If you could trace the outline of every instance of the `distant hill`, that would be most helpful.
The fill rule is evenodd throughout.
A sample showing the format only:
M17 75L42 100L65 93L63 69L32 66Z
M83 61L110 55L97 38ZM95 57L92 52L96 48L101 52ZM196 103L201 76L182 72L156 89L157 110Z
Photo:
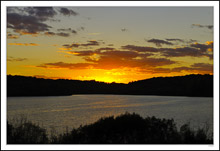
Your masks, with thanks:
M211 75L186 75L186 76L166 77L160 77L143 80L138 81L130 83L129 82L130 92L132 94L144 94L161 95L182 96L203 96L212 97L213 95L213 76Z
M213 75L191 75L171 77L160 77L143 80L127 83L129 84L115 83L110 83L98 82L93 80L91 81L69 80L60 79L56 80L31 77L19 76L15 76L7 75L7 96L58 96L62 95L85 94L112 94L135 95L158 95L181 96L194 96L209 97L213 97Z

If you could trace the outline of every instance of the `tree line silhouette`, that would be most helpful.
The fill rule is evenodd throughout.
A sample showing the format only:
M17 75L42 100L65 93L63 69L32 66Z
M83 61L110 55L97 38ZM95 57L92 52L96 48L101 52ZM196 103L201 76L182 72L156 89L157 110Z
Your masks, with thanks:
M192 75L169 77L159 77L148 79L131 82L127 84L119 83L109 83L94 81L96 80L86 81L75 80L59 79L55 80L32 77L7 75L7 96L58 96L63 95L86 94L110 94L133 95L157 95L180 96L192 96L209 97L213 97L213 75L200 75L190 74Z

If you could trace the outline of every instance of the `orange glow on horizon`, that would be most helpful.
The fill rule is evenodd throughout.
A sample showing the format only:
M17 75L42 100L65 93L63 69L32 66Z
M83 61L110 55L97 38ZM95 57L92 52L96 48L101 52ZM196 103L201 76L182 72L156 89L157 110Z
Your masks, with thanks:
M108 83L116 82L117 81L113 78L109 77L97 77L99 78L94 78L96 82L97 81Z

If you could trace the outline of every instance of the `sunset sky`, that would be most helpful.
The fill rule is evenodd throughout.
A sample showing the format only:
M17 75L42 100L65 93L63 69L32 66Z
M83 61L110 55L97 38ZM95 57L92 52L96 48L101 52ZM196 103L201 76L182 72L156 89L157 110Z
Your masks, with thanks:
M40 77L40 78L90 80L126 83L133 81L162 76L174 76L192 74L213 74L213 7L7 7L7 74Z

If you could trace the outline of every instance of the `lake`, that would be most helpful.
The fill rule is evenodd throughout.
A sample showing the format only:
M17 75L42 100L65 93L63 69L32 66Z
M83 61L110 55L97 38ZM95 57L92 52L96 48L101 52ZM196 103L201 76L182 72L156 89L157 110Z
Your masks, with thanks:
M213 120L213 98L209 97L193 97L171 96L151 96L129 95L73 95L71 96L59 96L37 97L7 97L7 117L9 121L12 121L19 118L24 117L31 121L40 125L48 130L54 129L60 133L65 132L66 126L70 130L72 127L77 128L81 125L89 124L94 122L98 120L99 118L114 115L119 115L126 112L134 113L133 112L140 114L142 117L153 116L160 118L173 118L177 125L178 126L190 122L192 128L202 127L207 124L212 132Z

